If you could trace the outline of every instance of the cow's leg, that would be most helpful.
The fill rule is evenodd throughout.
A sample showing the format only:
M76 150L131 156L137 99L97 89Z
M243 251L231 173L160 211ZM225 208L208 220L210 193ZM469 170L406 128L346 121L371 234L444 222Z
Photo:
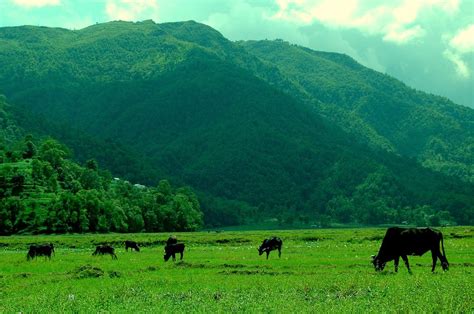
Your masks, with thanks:
M268 249L266 252L266 259L268 260L269 255L270 251Z
M174 262L176 260L175 253L172 253L172 258Z
M396 256L394 260L395 272L398 272L399 262L399 260L400 256Z
M184 259L183 258L183 252L180 252L180 260Z
M434 250L431 251L432 255L432 272L434 272L439 253Z
M406 255L403 255L401 256L407 268L409 273L412 274L412 272L409 266L409 264L408 259Z
M448 264L447 260L445 256L444 257L438 249L436 253L436 254L440 261L441 265L444 271L445 269L445 272L448 268Z

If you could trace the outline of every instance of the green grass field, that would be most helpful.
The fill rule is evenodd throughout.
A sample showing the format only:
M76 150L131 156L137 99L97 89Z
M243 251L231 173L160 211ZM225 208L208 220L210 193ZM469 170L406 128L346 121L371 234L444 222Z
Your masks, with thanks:
M327 229L315 230L177 233L178 239L187 245L183 262L163 262L163 242L169 234L126 234L0 237L0 313L63 312L91 313L96 312L224 312L462 312L474 312L474 227L442 228L447 257L450 263L450 270L444 273L438 263L435 274L431 273L431 254L427 253L422 257L409 257L414 275L409 275L402 262L398 275L393 270L393 262L388 264L384 272L375 273L369 257L378 251L385 229ZM27 263L26 256L28 244L55 242L56 253L50 262L42 257ZM278 258L277 252L272 252L268 261L255 250L264 238L275 234L283 239L282 258ZM118 260L113 260L108 256L91 256L95 245L103 242L111 243L116 247ZM141 253L125 252L121 241L131 239L143 244Z

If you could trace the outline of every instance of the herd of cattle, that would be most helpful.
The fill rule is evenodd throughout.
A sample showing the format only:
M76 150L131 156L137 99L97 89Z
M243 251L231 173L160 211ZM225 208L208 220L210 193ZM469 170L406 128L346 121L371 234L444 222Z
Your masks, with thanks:
M395 272L398 272L399 259L402 258L410 274L411 272L407 256L412 255L420 256L431 250L432 258L432 272L434 272L438 258L440 260L442 268L446 271L449 267L444 248L443 236L441 232L437 230L429 228L408 228L392 227L387 230L377 255L372 255L372 262L376 271L382 271L387 262L394 260ZM164 249L164 262L168 261L171 256L174 262L176 259L176 254L180 254L180 259L182 260L185 247L184 243L178 243L176 236L170 236L167 240ZM39 256L44 256L50 259L55 252L54 245L52 243L41 245L31 245L28 252L27 257L28 261ZM277 237L272 237L265 239L258 249L259 255L266 253L266 258L268 259L270 252L277 249L280 258L283 241ZM98 245L92 255L111 255L112 259L117 259L114 248L109 245ZM124 242L126 252L129 249L139 252L140 248L137 242L128 240Z

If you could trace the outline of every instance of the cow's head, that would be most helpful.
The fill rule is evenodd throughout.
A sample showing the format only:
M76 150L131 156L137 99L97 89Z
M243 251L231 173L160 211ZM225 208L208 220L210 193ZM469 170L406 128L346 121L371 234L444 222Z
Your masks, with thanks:
M36 255L36 249L34 247L30 247L30 248L27 254L27 258L28 262L29 260L34 258Z
M379 257L379 256L372 255L372 262L376 271L382 271L384 268L386 264L386 262L382 262L382 261Z
M164 252L164 260L165 262L169 260L169 259L172 255L172 251L170 250L168 246L166 246Z
M257 249L259 253L259 255L262 255L266 250L266 248L262 246L261 246Z
M99 254L101 247L99 246L97 246L95 251L94 251L92 255L96 255Z
M444 271L450 270L449 269L449 264L447 260L443 260L441 264Z

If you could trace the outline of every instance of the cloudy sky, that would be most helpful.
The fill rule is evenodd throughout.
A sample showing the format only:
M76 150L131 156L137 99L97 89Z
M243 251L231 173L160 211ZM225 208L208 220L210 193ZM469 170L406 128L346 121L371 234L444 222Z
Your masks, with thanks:
M418 89L447 97L460 104L474 108L474 0L0 0L0 26L33 25L54 26L77 29L93 24L115 20L136 20L152 19L156 22L193 20L210 25L232 40L261 39L273 39L278 38L318 50L346 53L361 63L378 71L389 74Z

